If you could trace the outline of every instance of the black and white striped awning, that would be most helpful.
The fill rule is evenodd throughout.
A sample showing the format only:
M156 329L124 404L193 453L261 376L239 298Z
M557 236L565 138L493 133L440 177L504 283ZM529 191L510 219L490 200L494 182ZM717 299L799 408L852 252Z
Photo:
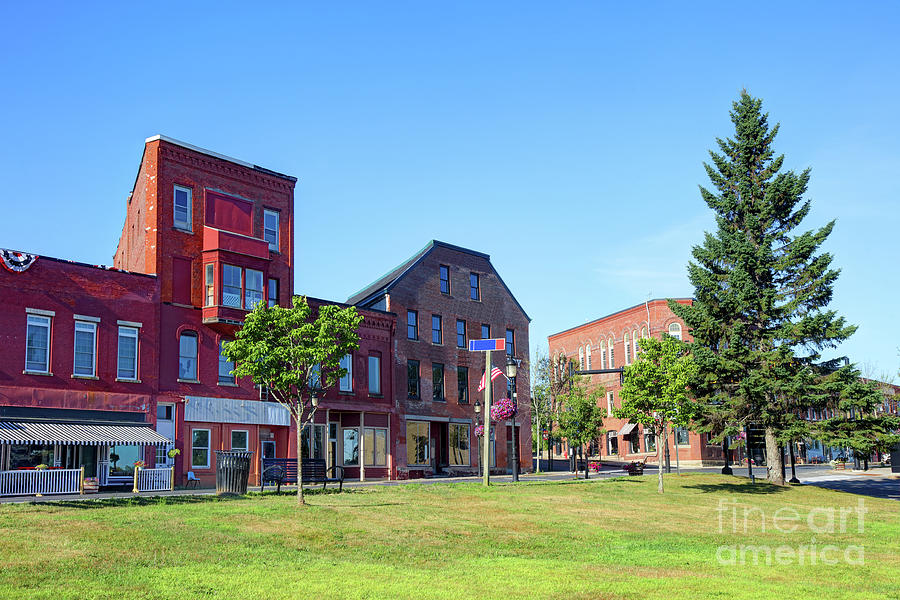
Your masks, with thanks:
M148 426L102 425L30 422L0 421L0 443L17 444L60 444L83 445L111 445L115 444L132 445L165 445L172 442Z

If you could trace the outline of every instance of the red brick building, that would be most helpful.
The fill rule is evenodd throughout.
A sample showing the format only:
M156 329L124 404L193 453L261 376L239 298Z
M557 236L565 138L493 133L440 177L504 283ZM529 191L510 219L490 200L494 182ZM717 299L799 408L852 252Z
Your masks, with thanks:
M128 196L126 219L111 269L40 257L24 269L0 269L0 287L6 300L0 318L7 349L0 360L0 471L38 465L88 464L88 475L97 471L103 485L127 481L136 459L155 465L173 465L178 484L190 470L204 485L214 482L214 450L253 450L257 456L296 457L295 427L283 406L266 400L250 381L236 379L221 352L222 343L233 338L247 311L258 302L287 305L293 296L293 193L295 178L160 136L147 139L132 193ZM388 452L393 379L384 364L390 355L397 318L383 311L363 310L360 350L346 360L351 372L336 390L326 392L311 430L305 435L302 452L346 467L346 477L389 477L396 462ZM140 443L127 445L99 438L74 444L42 443L39 431L26 440L22 431L36 430L36 423L59 429L60 425L88 426L90 436L109 425L132 427L126 431ZM258 483L258 461L253 461L251 483ZM181 451L173 460L167 455L171 446Z
M474 432L476 421L473 404L481 395L477 390L485 365L485 353L468 351L468 339L505 338L507 353L515 358L527 359L529 348L528 329L530 320L492 265L487 254L432 240L428 245L383 277L352 296L347 302L361 307L390 311L398 316L398 330L393 355L393 403L397 411L392 453L396 456L399 477L419 477L440 474L474 474L480 465L479 444ZM530 387L526 368L521 368L516 382L519 413L516 419L520 470L530 469L532 462L530 415ZM492 466L502 473L511 468L512 421L498 425L492 444ZM493 382L494 397L513 393L501 376ZM504 369L506 357L493 354L494 365Z
M649 336L660 337L664 333L691 342L691 337L683 321L670 310L665 299L654 299L549 336L549 351L551 355L563 354L577 361L582 370L590 370L622 368L634 361L638 351L638 340ZM603 385L607 393L603 406L609 415L604 421L606 436L591 448L591 454L601 459L634 460L656 460L656 437L640 425L632 424L612 416L613 407L621 405L619 396L621 375L616 373L589 376L591 386ZM721 446L708 443L708 436L677 428L670 436L668 443L672 465L678 459L682 465L693 466L724 463ZM680 298L675 301L689 305L692 299Z
M40 464L63 469L85 468L85 476L99 478L101 485L130 482L136 460L152 460L155 444L166 440L155 433L155 410L159 297L157 277L45 257L26 256L3 250L3 265L0 269L0 343L4 349L0 356L0 471L32 468Z

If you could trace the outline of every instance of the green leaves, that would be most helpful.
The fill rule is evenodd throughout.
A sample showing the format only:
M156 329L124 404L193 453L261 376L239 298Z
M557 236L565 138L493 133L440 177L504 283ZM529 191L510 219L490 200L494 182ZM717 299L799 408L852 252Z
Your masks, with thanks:
M363 319L354 307L342 308L335 305L310 306L305 297L294 296L291 308L276 306L270 308L260 304L246 316L243 327L237 332L235 341L226 344L223 353L236 364L234 374L239 377L250 377L256 385L266 385L275 399L289 407L294 415L301 414L310 393L309 384L314 372L318 373L321 387L325 389L333 387L346 372L340 365L341 357L359 348L358 328Z
M688 395L688 384L697 376L698 366L684 344L665 334L662 339L646 338L639 341L641 350L636 361L625 367L624 382L620 394L622 406L614 411L615 417L627 419L631 422L653 427L656 431L660 431L663 424L672 423L686 427L696 410Z

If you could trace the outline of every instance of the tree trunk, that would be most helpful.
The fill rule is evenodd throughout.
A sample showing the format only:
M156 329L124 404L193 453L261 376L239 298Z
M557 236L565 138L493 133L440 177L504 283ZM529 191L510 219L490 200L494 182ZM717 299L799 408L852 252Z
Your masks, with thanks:
M774 427L765 427L765 441L767 469L767 479L772 483L781 486L785 485L785 481L783 471L783 457L780 451L781 448L776 439Z
M305 505L305 501L303 489L302 470L302 433L303 425L299 419L297 419L297 480L298 489L297 492L297 499L298 505Z
M663 426L663 442L657 436L657 450L658 472L658 493L662 494L664 493L663 480L663 445L667 446L667 438L666 427Z

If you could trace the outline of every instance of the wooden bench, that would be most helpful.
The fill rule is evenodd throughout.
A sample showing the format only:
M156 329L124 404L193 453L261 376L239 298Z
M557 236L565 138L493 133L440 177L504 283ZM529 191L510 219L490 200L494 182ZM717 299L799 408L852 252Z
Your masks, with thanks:
M261 490L264 490L266 484L276 484L279 492L281 484L294 484L298 483L297 472L297 461L293 459L263 458L262 463ZM340 466L327 468L325 459L302 459L301 464L303 484L312 484L323 483L323 490L329 482L339 483L341 492L344 479L344 469ZM327 477L329 471L334 473L333 477ZM337 477L339 469L341 474Z

